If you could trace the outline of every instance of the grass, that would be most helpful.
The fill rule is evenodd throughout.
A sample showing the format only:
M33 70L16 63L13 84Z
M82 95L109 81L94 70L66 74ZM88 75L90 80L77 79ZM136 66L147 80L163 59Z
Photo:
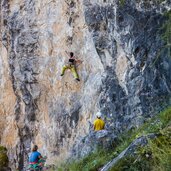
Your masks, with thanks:
M114 171L122 171L127 170L134 171L143 170L139 168L142 168L146 170L147 170L155 168L155 166L159 169L158 171L163 167L167 167L166 164L169 160L171 161L170 155L171 153L170 146L171 140L167 138L169 134L170 136L169 127L171 131L171 127L168 126L171 125L171 106L164 111L159 114L144 124L138 129L132 130L128 132L126 132L119 137L119 143L116 148L114 148L109 151L104 151L103 149L99 149L84 158L80 160L76 160L69 163L66 163L62 165L56 170L61 171L74 171L78 170L83 171L96 171L104 165L109 161L115 157L125 149L132 141L141 136L146 135L150 133L161 133L161 136L154 140L149 140L149 145L144 148L138 150L136 158L132 157L128 157L123 160L119 161L116 166L111 170ZM151 159L147 157L147 161L144 156L147 156L152 153L155 158ZM147 151L150 154L146 155ZM168 150L169 154L166 154ZM170 169L171 164L168 168ZM160 171L164 171L166 170L162 170ZM121 169L119 170L116 169ZM139 169L137 170L134 169Z
M149 138L148 143L148 144L146 147L140 148L139 149L134 157L133 156L129 156L126 158L120 160L110 171L125 171L123 170L132 171L147 171L145 170L154 171L170 171L171 169L171 127L169 131L168 128L161 130L164 132L160 136L155 139L151 140Z
M109 156L110 152L109 151L107 152L101 149L98 150L93 153L92 153L84 158L78 161L73 161L68 164L63 164L59 169L58 167L58 171L74 171L78 170L83 171L91 171L96 170L100 167L104 165L109 159L113 159Z

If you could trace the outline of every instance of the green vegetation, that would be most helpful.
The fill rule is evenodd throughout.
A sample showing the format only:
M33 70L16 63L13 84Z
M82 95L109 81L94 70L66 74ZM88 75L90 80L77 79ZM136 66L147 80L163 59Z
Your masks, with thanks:
M154 2L159 3L161 3L165 1L166 0L154 0Z
M162 37L166 44L165 43L164 50L166 49L168 53L168 56L171 57L171 9L170 11L164 14L166 18L166 21L164 23L162 28L164 32L162 35Z
M161 37L164 42L164 44L162 48L158 50L157 56L152 65L156 63L157 60L161 57L163 53L166 55L168 55L168 57L171 57L171 10L167 12L164 15L166 19L165 20L165 21L162 26L159 30L160 33L162 31Z
M148 144L146 147L142 147L138 149L137 153L134 157L132 156L127 157L119 161L111 170L112 171L125 171L123 170L132 171L147 170L154 171L158 170L159 171L170 171L171 169L171 163L170 166L171 160L171 144L170 146L171 140L171 107L170 107L140 127L138 130L134 130L134 131L127 134L128 138L127 142L124 143L125 148L124 149L136 138L153 133L160 134L160 136L153 140L148 139ZM127 137L125 136L124 135L123 140ZM122 144L118 147L122 147L123 144ZM129 140L129 138L130 134L131 136Z
M8 160L7 153L7 149L4 147L0 146L0 171L3 167L7 167L8 165Z
M153 118L147 122L138 129L132 130L122 135L119 139L119 143L116 148L111 149L110 151L106 151L99 149L95 152L78 161L73 161L69 163L63 164L56 170L61 171L74 171L78 170L85 171L95 171L100 168L104 165L109 161L117 156L127 147L128 147L131 142L137 138L144 135L148 135L150 133L155 133L159 134L160 133L159 137L153 140L149 139L149 143L146 147L138 148L136 157L131 157L131 156L119 161L116 166L110 170L113 171L122 171L126 170L128 171L149 170L153 171L156 167L160 171L167 171L171 170L171 150L170 146L171 140L171 107L170 107ZM161 170L164 169L166 170Z
M170 171L171 169L171 126L170 128L168 127L167 129L163 129L161 135L155 139L151 140L149 138L148 143L149 144L145 147L141 148L137 151L135 156L130 156L119 161L111 170L112 171L122 171L126 170L135 171L141 170L160 171Z
M125 3L125 0L119 0L119 3L122 7Z
M159 4L165 1L166 0L152 0L154 3ZM124 4L125 6L126 0L119 0L119 3L122 7ZM148 3L152 1L148 0L150 1L147 0L145 1L144 2L144 3ZM141 1L139 0L136 1L137 3Z
M100 151L100 149L96 151L97 152L92 153L84 158L78 161L72 161L71 163L62 165L61 167L56 170L61 171L65 171L63 170L68 171L66 170L70 171L74 171L78 170L83 171L94 171L101 167L110 159L112 159L112 156L111 156L109 151L107 152L101 149Z

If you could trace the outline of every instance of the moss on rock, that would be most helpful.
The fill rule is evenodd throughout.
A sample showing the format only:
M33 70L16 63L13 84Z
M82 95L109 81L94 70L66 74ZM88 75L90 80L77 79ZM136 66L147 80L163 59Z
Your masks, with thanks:
M1 146L0 147L0 169L3 169L3 167L7 167L8 165L8 160L7 153L7 149L5 147Z

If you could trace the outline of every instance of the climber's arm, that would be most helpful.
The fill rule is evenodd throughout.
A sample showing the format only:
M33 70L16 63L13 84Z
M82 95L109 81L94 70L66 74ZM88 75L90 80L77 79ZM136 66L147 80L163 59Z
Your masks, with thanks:
M74 57L76 63L80 63L79 64L83 62L83 61L78 59Z

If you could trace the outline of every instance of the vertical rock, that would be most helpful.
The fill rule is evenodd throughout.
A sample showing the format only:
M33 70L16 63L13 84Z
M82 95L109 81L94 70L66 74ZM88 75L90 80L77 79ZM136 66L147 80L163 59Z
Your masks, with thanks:
M108 129L117 133L139 126L147 118L151 117L170 104L171 76L170 78L171 62L166 53L160 51L164 44L161 38L162 31L160 30L165 18L162 14L169 10L170 5L169 1L159 3L133 0L129 1L125 0L123 4L116 0L109 1L97 0L92 1L88 0L79 1L77 0L46 0L42 1L28 0L23 1L5 0L1 0L1 14L0 65L1 69L0 74L0 86L2 90L0 94L0 139L1 143L7 147L9 152L10 165L14 171L17 168L21 169L25 168L31 146L34 143L38 144L41 153L48 156L47 163L53 163L59 160L64 160L75 143L81 136L85 136L89 132L88 121L93 122L96 112L101 110ZM66 71L65 75L61 78L60 76L62 67L68 58L66 52L73 51L77 58L84 62L77 67L81 82L76 82L73 77L70 71ZM157 57L160 52L160 57Z

